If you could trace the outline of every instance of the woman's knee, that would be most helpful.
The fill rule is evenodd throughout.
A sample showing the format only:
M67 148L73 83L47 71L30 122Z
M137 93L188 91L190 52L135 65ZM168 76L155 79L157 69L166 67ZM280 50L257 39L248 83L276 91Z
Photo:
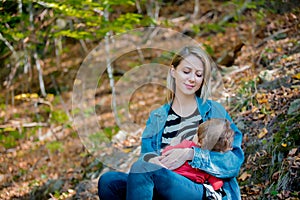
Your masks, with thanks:
M127 176L127 174L120 172L108 171L110 172L107 172L101 175L98 181L98 188L100 188L102 186L106 187L110 185L115 183L116 182L126 182Z
M98 181L98 194L100 198L105 199L123 199L124 196L126 196L126 190L127 180L128 174L120 172L116 172L110 171L111 172L107 172L101 175Z
M110 182L112 177L113 177L113 172L107 172L103 174L102 174L99 179L98 182L98 188L100 189L101 186L106 185Z
M131 166L130 173L138 173L153 172L161 169L164 168L160 166L149 162L146 162L142 160L139 160L137 161Z

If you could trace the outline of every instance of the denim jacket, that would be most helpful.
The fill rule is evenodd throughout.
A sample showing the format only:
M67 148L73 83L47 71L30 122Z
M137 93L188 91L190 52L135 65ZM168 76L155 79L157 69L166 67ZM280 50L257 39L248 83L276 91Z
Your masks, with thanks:
M236 177L244 160L244 154L241 147L242 141L242 134L233 122L231 118L223 106L215 101L208 100L204 104L202 99L197 97L198 110L204 122L205 121L211 118L223 118L228 119L231 123L231 127L235 133L234 140L232 145L233 149L224 153L209 151L194 146L194 155L193 160L188 163L193 167L200 169L216 177L224 180L224 188L226 195L223 199L228 199L236 200L241 199L240 189L237 182ZM146 126L142 135L141 158L150 154L155 154L160 155L161 150L162 136L163 131L170 107L170 104L166 104L151 112L146 124Z

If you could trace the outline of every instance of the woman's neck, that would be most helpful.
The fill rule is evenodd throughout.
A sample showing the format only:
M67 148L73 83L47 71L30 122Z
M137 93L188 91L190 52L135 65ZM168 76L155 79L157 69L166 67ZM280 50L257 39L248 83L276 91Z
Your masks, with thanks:
M185 96L183 97L177 96L176 95L172 104L172 108L176 113L182 117L185 117L190 115L196 110L197 106L197 104L196 99L194 95L189 95L191 96Z

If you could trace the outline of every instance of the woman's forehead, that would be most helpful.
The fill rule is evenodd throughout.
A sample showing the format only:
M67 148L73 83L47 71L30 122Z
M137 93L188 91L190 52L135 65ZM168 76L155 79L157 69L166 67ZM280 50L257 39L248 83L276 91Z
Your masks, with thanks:
M197 70L203 70L203 63L200 58L197 57L197 56L190 54L192 55L189 55L182 60L179 65L183 66L184 67L189 67L193 68Z

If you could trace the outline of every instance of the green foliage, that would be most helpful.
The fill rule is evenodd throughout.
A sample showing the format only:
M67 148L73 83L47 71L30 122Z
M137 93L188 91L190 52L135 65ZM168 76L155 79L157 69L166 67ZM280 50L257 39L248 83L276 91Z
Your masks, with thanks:
M1 103L0 106L0 110L6 110L6 104L5 103ZM1 95L0 97L1 99Z
M105 134L105 132L104 132L100 131L102 132L97 132L89 135L88 137L91 142L96 146L102 142L109 142L110 140Z
M170 28L174 27L174 22L173 24L170 20L166 19L163 19L161 22L161 26L168 28Z
M55 191L53 196L57 199L60 197L60 192L59 191Z
M108 19L104 17L106 12L113 13L115 6L134 6L135 1L131 0L98 1L82 0L64 0L60 1L54 0L36 1L24 0L22 3L22 13L18 8L19 5L17 1L6 1L0 5L1 14L0 25L0 31L4 39L16 49L20 42L26 41L26 49L31 51L38 49L39 57L42 58L44 53L45 41L51 40L49 50L56 48L50 48L53 44L52 39L60 37L67 37L77 39L83 39L98 40L103 39L107 32L120 33L140 25L147 26L154 23L153 19L136 13L122 13ZM4 42L0 41L1 54L10 51L7 47ZM30 20L30 13L34 14L32 20Z
M15 77L24 72L24 66L35 66L36 60L33 56L36 52L39 59L43 59L49 56L53 56L58 47L56 39L62 42L62 48L59 52L60 56L66 47L65 42L69 41L80 40L81 43L87 40L91 43L98 42L104 38L108 32L115 34L123 33L136 27L143 26L148 26L155 23L153 18L132 12L123 12L121 7L134 6L135 0L109 0L102 1L80 0L46 0L40 1L24 0L22 1L4 1L0 6L1 15L0 22L0 54L7 55L4 60L0 65L1 67L8 63L12 66L18 66L17 72L15 73ZM4 79L11 71L3 67L1 73L5 72L5 75L0 76L0 79ZM31 82L42 81L37 78ZM8 55L16 51L13 57ZM36 68L32 67L34 75ZM113 11L118 8L118 12ZM20 5L22 9L18 9Z
M17 144L16 139L12 136L8 135L10 136L3 136L1 135L0 137L1 145L8 149L17 146Z
M64 111L60 110L54 110L53 112L52 110L51 122L56 123L63 124L67 122L69 121L67 120L69 120L67 115Z
M104 129L103 131L106 136L111 140L114 134L115 134L119 131L119 127L117 126L113 127L109 127L105 128Z
M64 36L76 39L91 39L93 38L93 34L87 31L76 31L66 30L62 30L57 32L53 35L55 36L53 37Z
M259 9L256 13L255 11L254 14L253 14L256 20L256 24L259 25L264 26L266 22L265 21L266 14L264 10L263 9Z
M203 45L207 53L211 56L215 55L214 54L214 50L211 46L204 43L203 44Z
M78 108L74 108L73 110L72 108L72 115L76 115L80 113L82 111Z
M84 112L84 116L87 117L89 117L95 113L95 108L93 107L87 107L89 108L85 108L83 112ZM79 110L78 112L80 112Z
M18 140L24 138L24 134L20 133L19 131L14 128L7 127L9 128L0 129L0 145L8 149L17 146L18 142Z
M23 39L29 35L29 32L22 32L18 31L19 25L20 24L22 23L22 18L26 16L24 15L19 15L21 16L16 15L12 15L9 13L4 13L6 12L2 13L1 12L0 25L0 32L4 35L5 35L8 40L11 40L18 41L21 39ZM6 27L10 26L9 27L9 28Z
M62 152L64 151L64 147L62 143L63 142L57 141L52 141L54 142L50 142L46 144L46 148L52 153L58 152L56 151Z
M252 10L261 14L263 14L263 10L265 10L261 7L264 6L266 2L265 0L248 1L244 0L231 0L233 1L228 1L228 2L224 4L225 8L227 7L234 6L235 8L235 12L233 17L234 21L238 22L239 20L243 19L243 15L240 14L240 10L243 8L247 8L248 10Z
M141 20L142 16L143 15L132 13L125 13L127 14L120 15L116 20L112 22L110 26L110 30L114 30L113 31L118 33L123 32L127 30L129 30L133 28L135 24L139 24Z
M195 24L191 26L192 29L196 34L201 32L201 33L205 34L204 33L210 34L208 33L221 33L225 32L225 27L226 27L228 23L223 24L221 25L217 23L205 23L203 24L199 24L195 25Z
M65 0L65 1L57 3L49 1L46 5L54 10L57 15L61 16L61 20L68 22L75 17L78 20L71 20L74 24L71 28L67 29L56 26L54 26L55 30L53 37L65 36L77 39L93 39L100 38L104 37L107 32L112 31L116 33L124 32L125 30L132 29L135 25L140 23L141 15L133 13L129 13L123 14L118 17L112 21L108 21L104 17L104 12L112 12L111 6L118 5L133 5L134 1L123 0L107 1L98 2L82 1L75 1Z
M276 123L269 129L274 129L274 132L270 140L263 140L262 143L265 144L266 149L266 153L262 155L257 157L255 161L260 168L255 170L251 171L251 178L241 183L241 185L246 185L250 183L254 184L258 184L265 181L270 180L271 182L269 187L264 190L264 195L270 195L274 197L283 189L282 186L286 184L289 179L289 185L297 184L297 179L292 179L290 171L291 169L290 163L288 155L291 149L298 148L300 141L299 129L300 127L299 120L300 122L300 114L299 112L296 114L291 116L284 114L280 114L277 118ZM260 143L255 143L247 147L246 152L254 152L261 148ZM276 173L278 174L278 179L274 179L272 176ZM291 195L297 196L297 193Z
M300 130L299 132L300 124L300 114L299 112L294 116L290 116L282 115L278 116L278 124L280 128L279 131L274 134L273 141L272 146L273 144L273 149L275 146L274 153L277 154L280 152L287 154L292 148L298 147L298 145L300 142L300 134L299 136Z
M105 6L121 5L134 5L135 3L135 1L133 0L105 0L101 2L103 3L102 4Z
M200 33L200 29L199 25L192 24L191 28L196 35Z
M253 79L255 80L248 80L242 81L241 85L238 90L237 93L236 98L237 102L235 102L235 108L232 109L234 110L238 109L239 110L243 109L247 109L247 106L256 105L257 105L257 101L255 100L254 95L255 92L258 79Z
M89 135L89 139L95 143L98 144L96 143L103 142L108 142L112 139L113 135L117 133L119 131L119 127L117 126L113 127L105 127L102 131Z

